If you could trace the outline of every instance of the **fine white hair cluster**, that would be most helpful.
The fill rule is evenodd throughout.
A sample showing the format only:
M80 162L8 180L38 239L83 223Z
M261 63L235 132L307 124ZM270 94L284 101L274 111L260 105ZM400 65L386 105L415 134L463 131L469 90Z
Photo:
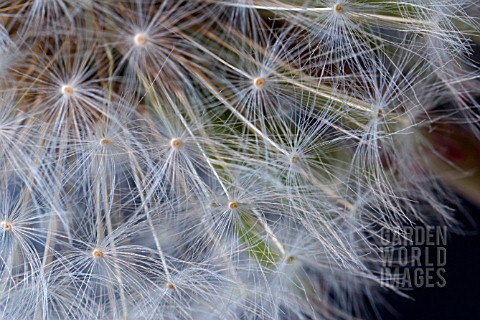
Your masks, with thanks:
M437 167L456 166L446 147L438 148L437 126L460 123L471 136L480 137L480 115L477 103L479 70L471 60L472 40L479 38L480 29L470 11L475 9L475 0L2 0L0 5L0 319L347 319L368 317L367 305L381 302L381 286L390 286L378 273L382 261L379 229L404 236L403 226L417 224L456 225L452 211L442 203L449 190L441 183Z

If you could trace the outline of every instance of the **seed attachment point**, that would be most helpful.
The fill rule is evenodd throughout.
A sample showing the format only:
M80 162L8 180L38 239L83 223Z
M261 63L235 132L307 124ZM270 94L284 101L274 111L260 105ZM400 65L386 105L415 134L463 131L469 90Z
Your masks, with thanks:
M334 12L338 13L339 14L343 13L344 9L345 8L341 5L343 4L338 3L334 5L333 8Z
M92 255L94 258L98 260L99 259L103 258L104 254L100 249L97 248L92 251Z
M264 79L266 78L260 77L259 78L255 78L253 81L253 83L254 87L258 89L262 89L265 85L266 80Z
M287 256L285 259L285 261L287 264L291 264L295 261L295 257L291 255Z
M175 287L173 283L169 282L168 284L167 282L166 288L171 290L175 289Z
M111 144L111 140L107 138L102 138L99 143L101 144L99 145L106 146L108 145Z
M6 221L1 221L0 223L0 227L6 231L10 231L12 228L12 224L10 222Z
M135 45L139 46L143 46L146 43L147 39L146 35L142 33L139 33L134 36L134 41Z
M64 94L66 96L72 96L74 94L74 90L73 86L69 85L63 85L61 89L62 94Z
M228 205L229 209L234 210L238 208L239 207L239 203L236 201L232 201L228 203Z
M177 138L173 138L170 142L171 147L174 149L179 149L181 147L183 143L181 139Z

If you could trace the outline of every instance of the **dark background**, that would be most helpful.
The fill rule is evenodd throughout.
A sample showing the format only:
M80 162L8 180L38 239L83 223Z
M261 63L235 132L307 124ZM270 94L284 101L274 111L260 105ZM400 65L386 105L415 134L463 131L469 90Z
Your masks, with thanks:
M387 301L397 314L393 314L383 310L381 319L404 320L426 320L430 319L437 320L459 320L480 319L480 208L463 199L461 205L468 215L460 214L456 218L463 223L466 231L464 235L449 233L448 241L446 246L447 256L446 271L445 275L446 283L445 287L441 288L436 287L432 288L423 287L404 292L414 300L407 299L391 293L387 295Z

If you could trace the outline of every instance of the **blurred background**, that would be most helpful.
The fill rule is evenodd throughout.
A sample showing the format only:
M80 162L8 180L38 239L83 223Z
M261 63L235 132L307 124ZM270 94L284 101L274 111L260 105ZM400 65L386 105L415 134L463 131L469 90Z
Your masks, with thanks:
M459 213L458 218L465 226L465 235L450 233L446 247L447 257L445 278L447 284L442 288L437 287L429 288L424 286L403 292L409 295L412 299L403 298L395 294L388 294L387 299L394 314L390 313L386 310L383 311L383 319L412 320L425 320L429 319L440 320L461 320L480 319L480 207L467 200L461 199L461 209L467 211L466 215Z

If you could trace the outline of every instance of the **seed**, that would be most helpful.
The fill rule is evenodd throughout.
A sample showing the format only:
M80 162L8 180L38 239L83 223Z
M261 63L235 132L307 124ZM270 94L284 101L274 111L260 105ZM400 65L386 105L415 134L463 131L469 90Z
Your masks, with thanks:
M92 255L96 260L97 258L97 260L102 258L104 254L103 253L100 249L97 248L92 251Z
M146 36L142 33L139 33L134 36L134 41L135 45L140 46L144 45L145 44L147 40Z
M73 95L74 91L74 90L73 86L69 85L64 85L63 87L62 85L61 91L64 95L69 96Z
M11 223L6 221L2 221L1 223L0 221L0 226L6 231L10 231L12 229L12 225Z
M175 287L173 283L169 282L170 283L166 283L168 284L166 285L168 289L172 289L171 290L175 289Z
M109 145L111 142L111 140L107 138L103 138L100 140L100 144L104 146Z
M290 162L293 164L297 164L299 161L300 160L298 156L297 155L293 155L292 157L291 155Z
M295 257L290 255L291 256L287 256L285 259L286 263L290 264L294 262L295 261Z
M255 78L253 81L254 86L258 89L262 89L264 87L265 83L265 78Z
M175 149L179 149L182 145L182 140L178 138L173 138L170 143L171 147Z
M340 14L343 13L344 8L343 7L341 4L335 4L333 8L335 12Z
M232 210L237 209L239 205L240 204L236 201L232 201L228 203L228 207Z

